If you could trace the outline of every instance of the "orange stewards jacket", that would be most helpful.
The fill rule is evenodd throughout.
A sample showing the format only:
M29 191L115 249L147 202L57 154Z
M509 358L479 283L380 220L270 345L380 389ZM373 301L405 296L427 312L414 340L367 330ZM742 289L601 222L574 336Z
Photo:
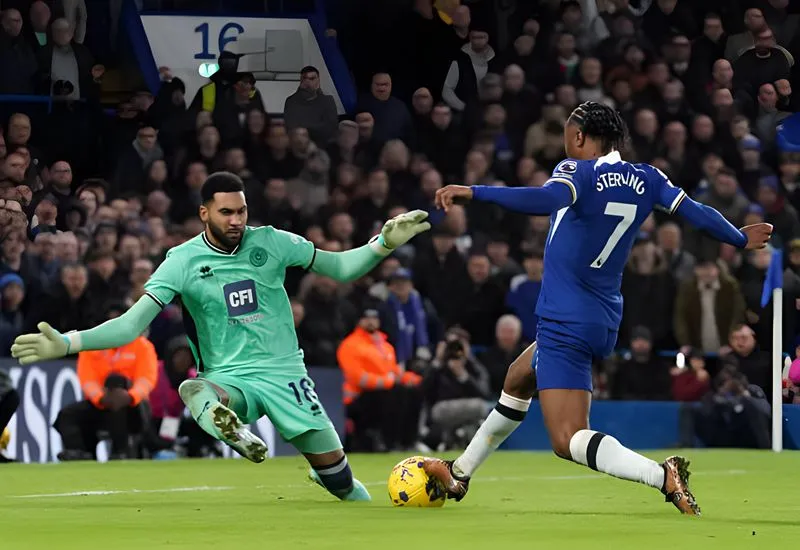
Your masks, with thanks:
M85 398L92 402L95 406L100 407L100 400L104 393L105 380L111 374L117 374L128 378L133 385L128 391L132 398L132 405L136 405L147 399L150 393L155 386L158 372L156 351L152 343L144 337L140 336L130 343L118 348L106 350L80 352L78 355L77 372Z
M343 400L346 405L350 404L364 391L390 389L397 383L408 385L418 385L421 380L420 376L411 372L403 371L396 361L395 351L393 347L388 341L385 333L378 331L371 334L358 326L354 331L343 340L337 351L337 360L344 375L343 392Z

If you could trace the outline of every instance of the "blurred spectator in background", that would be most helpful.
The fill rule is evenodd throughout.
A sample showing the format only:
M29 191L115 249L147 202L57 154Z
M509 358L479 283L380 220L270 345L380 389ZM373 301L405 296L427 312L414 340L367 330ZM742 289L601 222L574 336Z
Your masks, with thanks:
M185 335L179 335L170 340L163 355L164 359L158 362L158 375L156 384L149 396L149 400L152 412L152 433L156 436L152 442L153 450L170 449L179 446L185 449L185 457L201 457L216 456L216 441L203 431L190 415L184 415L185 406L178 393L178 388L183 381L196 377L195 361Z
M23 34L23 19L21 13L15 9L5 9L0 15L0 72L3 76L0 80L0 94L34 94L37 69L36 55Z
M770 448L771 440L769 427L770 419L770 407L764 393L760 387L749 382L747 377L729 364L723 368L714 380L713 389L703 400L694 415L694 422L697 435L706 447L734 447L766 449Z
M677 294L674 319L675 337L680 348L687 346L701 350L705 353L718 353L727 340L727 336L734 327L744 322L746 306L737 281L729 276L722 274L716 262L707 258L700 259L694 269L695 275L691 278L686 280L680 287Z
M438 448L463 447L472 437L486 414L487 402L490 398L489 376L484 367L471 353L468 335L463 329L456 328L448 331L444 339L437 347L436 354L430 368L425 374L424 387L427 406L430 410L428 432L424 440L427 447Z
M396 319L398 329L397 342L395 346L397 362L402 365L415 358L425 360L429 360L432 356L431 344L428 332L428 318L424 300L414 288L410 271L405 268L399 268L390 275L388 281L388 287L389 293L387 302Z
M529 341L523 340L522 335L522 324L516 316L509 314L505 314L498 319L495 329L495 344L478 354L478 359L486 368L489 378L489 396L499 395L502 390L508 369L511 364L529 345Z
M22 333L24 316L21 310L25 297L25 284L23 279L15 273L6 273L0 277L0 295L2 299L2 309L0 313L0 351L3 356L9 356L11 346L15 338Z
M353 432L348 435L348 447L355 450L410 450L417 441L419 415L422 399L418 388L422 379L418 374L403 370L398 364L393 348L380 328L379 314L376 309L363 310L357 328L343 340L337 351L338 363L344 374L343 394L348 419L352 422Z
M462 47L460 52L452 62L446 76L442 93L442 98L454 111L463 112L467 104L478 96L478 83L482 81L489 69L490 64L495 57L494 49L489 45L489 33L473 25L470 29L469 36L469 42Z
M706 364L704 356L694 349L690 349L686 354L682 354L683 360L681 366L675 366L669 371L672 378L672 399L676 401L690 402L698 401L709 391L711 382L709 373L706 369Z
M0 371L0 463L4 463L13 462L3 452L9 444L11 434L6 428L20 403L19 394L14 388L8 374L4 371Z
M300 72L300 84L297 91L286 98L284 109L284 117L287 127L290 131L296 128L307 128L312 141L321 147L325 147L335 136L338 124L337 109L333 97L322 92L320 85L320 77L318 69L312 66L306 66Z
M80 381L84 399L68 406L60 411L54 425L61 436L64 450L59 455L59 460L80 460L93 458L98 441L98 432L104 430L108 432L112 447L110 459L124 459L139 456L137 450L132 448L129 437L133 434L149 434L150 410L148 399L157 382L158 370L156 353L152 343L142 335L120 348L98 351L79 352L78 357L78 377ZM106 307L106 319L117 318L127 309L124 305L114 303Z
M722 360L724 364L733 366L741 375L745 376L750 384L760 387L766 396L771 396L772 380L772 371L770 354L758 348L754 331L747 325L741 324L736 326L731 330L728 342L729 347L726 353L722 354Z
M668 370L663 360L653 353L653 339L651 331L643 326L634 326L630 333L630 353L618 366L611 385L611 398L619 400L669 400L670 396L669 377Z
M537 251L524 254L523 263L525 273L511 279L509 290L506 296L506 306L522 321L522 333L525 339L530 342L535 341L538 319L535 310L542 284L543 264L543 254Z
M413 121L408 107L401 101L392 95L392 77L383 71L372 76L371 95L363 98L360 105L359 110L368 112L373 116L374 124L370 139L374 140L377 145L382 147L386 142L397 138L409 144L413 136Z

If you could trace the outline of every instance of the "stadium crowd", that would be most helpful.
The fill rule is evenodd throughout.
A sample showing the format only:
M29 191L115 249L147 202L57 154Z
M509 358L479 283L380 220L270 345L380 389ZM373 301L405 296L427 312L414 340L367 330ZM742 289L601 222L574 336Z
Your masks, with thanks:
M81 42L73 13L53 10L42 0L3 10L0 34L0 94L50 94L55 100L51 111L0 102L0 222L4 233L0 249L0 353L7 356L12 339L44 320L60 331L87 329L132 305L168 249L200 234L199 189L208 173L227 169L245 180L250 225L268 224L303 235L322 250L345 250L365 242L390 217L417 207L430 211L435 227L383 262L375 271L351 286L299 270L287 272L286 289L292 300L298 337L308 365L343 369L349 448L364 450L458 445L468 440L502 386L507 366L535 337L548 218L517 215L493 206L471 204L444 215L433 207L434 192L447 183L540 187L563 156L562 123L578 103L591 100L614 105L629 123L630 143L624 158L657 166L696 200L717 208L736 226L763 221L775 224L773 246L785 250L783 350L800 358L797 318L800 305L800 153L784 149L775 127L800 106L800 72L793 54L800 52L800 13L789 11L788 0L536 0L500 3L489 0L384 2L340 1L329 19L328 36L336 36L361 93L356 111L339 117L331 90L321 90L318 68L304 67L297 92L287 98L283 115L266 112L252 74L238 72L236 57L223 55L210 83L216 94L185 98L185 85L162 66L159 92L141 90L119 105L113 118L103 114L99 99L104 69ZM642 228L622 281L625 309L616 355L596 365L595 398L700 402L691 409L691 430L710 444L763 445L769 414L772 303L761 307L761 292L772 249L745 254L682 225L680 220L656 213ZM63 412L55 424L65 442L65 458L85 458L96 442L78 428L99 411L127 411L122 434L146 419L150 451L171 447L178 431L192 441L188 455L211 453L209 441L190 422L162 431L162 419L182 416L176 385L195 373L178 306L167 307L135 350L82 353L78 361L86 402ZM719 404L751 403L755 421L720 434ZM0 428L6 424L19 399L0 373ZM800 360L785 381L784 401L800 403ZM127 456L127 441L112 438L117 456ZM685 365L660 353L680 349Z

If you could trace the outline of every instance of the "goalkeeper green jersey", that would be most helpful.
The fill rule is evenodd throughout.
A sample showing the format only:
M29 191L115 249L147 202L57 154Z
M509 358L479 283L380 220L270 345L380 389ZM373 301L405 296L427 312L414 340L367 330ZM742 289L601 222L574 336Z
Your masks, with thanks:
M186 331L200 372L247 367L277 367L302 365L303 353L299 348L289 299L284 288L285 271L288 266L299 266L310 270L317 252L313 244L300 236L267 226L258 228L246 227L239 246L230 252L214 247L204 233L170 250L165 259L145 285L146 293L162 307L179 298L182 306Z

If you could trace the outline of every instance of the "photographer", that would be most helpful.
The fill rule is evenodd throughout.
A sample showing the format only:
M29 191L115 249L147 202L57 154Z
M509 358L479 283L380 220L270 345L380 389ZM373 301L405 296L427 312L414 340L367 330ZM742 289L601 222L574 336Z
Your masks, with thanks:
M770 406L761 388L748 382L747 378L732 365L727 364L713 380L713 391L704 398L699 408L695 410L694 421L697 436L709 447L726 447L767 449L771 446L770 427Z
M426 444L432 447L441 445L454 446L469 441L487 412L487 400L489 396L489 376L484 366L472 355L469 343L469 334L461 328L452 328L445 334L445 340L438 344L436 355L427 372L423 384L427 405L430 409L430 431L425 439Z

